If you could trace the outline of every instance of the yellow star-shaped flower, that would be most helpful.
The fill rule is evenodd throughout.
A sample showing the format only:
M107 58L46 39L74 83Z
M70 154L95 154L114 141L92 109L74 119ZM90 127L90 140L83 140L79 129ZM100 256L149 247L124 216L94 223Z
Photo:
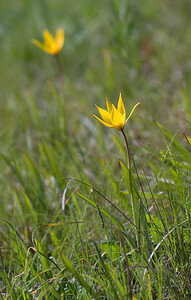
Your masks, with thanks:
M45 30L43 31L44 43L42 43L34 39L33 38L32 43L44 51L52 55L57 55L61 50L64 44L64 29L60 28L59 27L56 31L55 39L51 34L50 34L48 30Z
M108 127L115 128L119 130L121 130L125 127L124 126L129 119L133 113L135 109L140 103L139 101L133 108L130 113L128 117L126 119L126 111L123 102L122 97L120 92L118 103L117 110L114 105L110 103L110 102L107 97L106 100L107 110L105 110L101 108L96 105L97 108L102 119L98 118L97 116L93 114L94 117L100 122L104 125Z

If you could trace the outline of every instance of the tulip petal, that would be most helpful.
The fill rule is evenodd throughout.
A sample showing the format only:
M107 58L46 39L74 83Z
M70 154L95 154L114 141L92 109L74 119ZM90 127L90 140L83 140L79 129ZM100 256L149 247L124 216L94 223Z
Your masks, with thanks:
M96 105L96 107L98 110L100 115L105 122L111 125L112 124L111 119L111 114L105 110L101 108Z
M55 40L53 36L50 34L48 30L44 30L43 33L44 40L44 44L50 47L51 47L51 45L55 44Z
M64 30L62 28L58 28L60 29L57 29L56 34L55 41L57 45L57 46L60 50L63 46L64 44Z
M112 105L110 101L109 101L107 97L106 99L107 111L111 114L112 109Z
M126 113L122 98L121 93L120 93L119 97L118 106L117 110L124 116L124 119L126 117Z
M104 125L108 127L114 127L112 125L105 122L96 116L97 115L92 114L92 116L93 116L100 122Z
M34 39L33 38L32 43L44 51L50 53L49 51L49 47L48 47L40 42Z
M112 105L111 121L113 126L114 127L118 129L122 129L124 126L125 117L117 110L113 104Z
M135 109L140 103L139 101L133 108L130 113L126 121L125 122L125 123L129 120Z

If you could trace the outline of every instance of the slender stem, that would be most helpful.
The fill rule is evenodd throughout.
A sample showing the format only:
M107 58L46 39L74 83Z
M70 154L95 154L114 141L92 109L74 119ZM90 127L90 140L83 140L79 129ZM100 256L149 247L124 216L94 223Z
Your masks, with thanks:
M57 63L59 75L60 83L60 90L62 93L64 84L64 79L63 75L61 62L60 59L59 54L55 55Z
M123 135L125 142L127 152L128 158L128 167L130 171L131 166L130 155L130 151L128 142L127 137L124 131L124 129L121 129L121 131Z

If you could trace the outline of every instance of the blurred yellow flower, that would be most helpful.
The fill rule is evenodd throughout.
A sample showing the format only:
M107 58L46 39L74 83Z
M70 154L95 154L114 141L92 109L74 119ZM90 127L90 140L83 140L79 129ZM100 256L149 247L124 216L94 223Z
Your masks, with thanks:
M45 30L43 31L44 43L42 43L34 39L33 38L32 43L44 51L52 55L57 55L61 50L64 44L64 29L60 28L59 27L56 31L55 39L51 34L50 34L48 30Z
M107 97L106 100L107 110L105 110L101 108L96 105L97 108L102 119L98 118L96 115L92 114L95 118L105 126L115 128L119 130L123 130L125 124L129 119L133 113L135 109L140 103L139 101L135 106L134 106L126 120L126 111L123 102L122 97L120 92L118 103L118 105L117 110L114 105L110 103L110 102Z

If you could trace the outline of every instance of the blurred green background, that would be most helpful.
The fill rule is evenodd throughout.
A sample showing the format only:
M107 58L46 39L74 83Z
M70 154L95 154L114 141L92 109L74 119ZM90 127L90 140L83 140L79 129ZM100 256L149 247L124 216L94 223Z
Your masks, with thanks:
M1 23L0 30L1 42L0 46L1 56L0 72L1 76L0 86L1 106L1 126L4 130L19 124L25 128L27 122L26 95L28 87L32 92L41 110L45 111L51 96L47 84L47 77L56 82L57 78L57 70L54 62L54 58L44 53L30 43L32 38L42 40L42 32L46 27L53 35L57 27L63 27L65 31L65 44L61 54L65 84L65 108L72 117L73 122L77 122L85 114L89 116L90 111L94 111L94 102L104 107L106 95L112 102L116 101L121 90L128 111L138 98L142 103L141 111L136 118L140 118L137 130L141 127L145 128L145 121L153 117L174 129L183 125L184 113L184 105L181 95L181 86L185 85L189 96L190 74L191 23L189 13L191 4L189 0L177 1L156 1L146 0L142 3L133 0L125 1L97 1L95 5L90 1L49 1L36 1L24 0L12 1L8 0L0 2L0 17Z

